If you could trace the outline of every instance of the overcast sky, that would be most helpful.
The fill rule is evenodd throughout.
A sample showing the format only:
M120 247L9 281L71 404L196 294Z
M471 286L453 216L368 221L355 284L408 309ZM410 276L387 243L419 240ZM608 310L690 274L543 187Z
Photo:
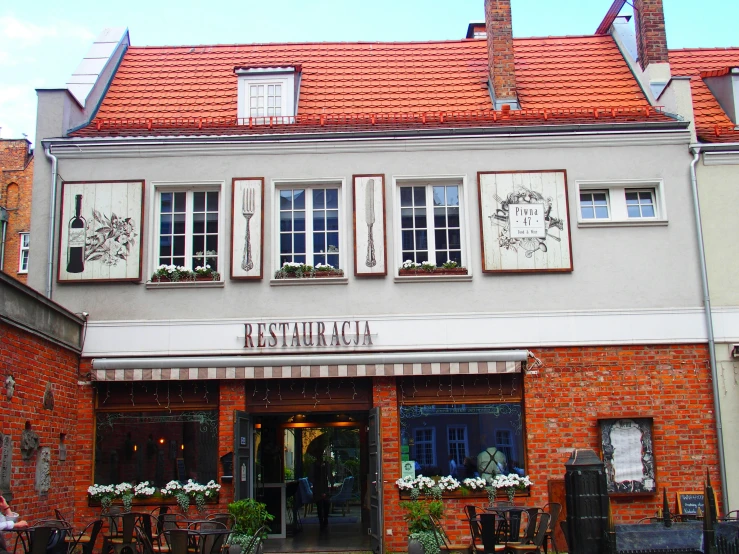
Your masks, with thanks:
M468 22L484 20L484 0L193 0L128 0L121 2L98 0L32 0L13 2L0 0L0 138L22 138L24 132L33 142L36 116L36 88L62 87L84 56L94 38L106 27L128 26L132 46L248 43L252 42L391 41L445 40L464 38ZM664 0L668 48L739 46L739 0ZM613 0L512 0L513 32L516 37L592 34ZM622 13L631 13L627 5Z

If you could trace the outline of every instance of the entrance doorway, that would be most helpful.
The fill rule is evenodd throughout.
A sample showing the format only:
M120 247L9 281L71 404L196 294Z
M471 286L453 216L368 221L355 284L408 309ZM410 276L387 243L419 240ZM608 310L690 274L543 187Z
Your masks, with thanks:
M361 477L367 474L367 412L304 414L267 414L253 416L253 498L266 504L269 512L274 516L269 537L264 546L265 552L355 551L370 550L369 526L370 520L366 496L366 480Z
M236 412L235 424L236 498L253 498L266 504L268 512L274 516L264 548L265 552L380 552L381 498L378 409L371 407L371 385L367 379L296 379L281 381L251 381L246 399L247 412ZM281 402L264 402L265 397L274 392ZM321 398L320 391L326 391L327 401ZM305 390L312 390L314 395L308 395Z

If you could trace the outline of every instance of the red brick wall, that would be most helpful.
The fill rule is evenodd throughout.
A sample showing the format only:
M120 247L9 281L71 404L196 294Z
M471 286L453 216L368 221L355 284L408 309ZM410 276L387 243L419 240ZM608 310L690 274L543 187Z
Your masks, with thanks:
M669 62L666 41L665 23L662 0L635 0L634 9L638 55L640 65L644 70L650 63L665 63Z
M510 0L485 0L485 13L488 53L488 63L489 75L496 99L502 99L516 98L516 84L513 45L511 11Z
M522 504L543 506L548 501L547 480L564 478L564 466L573 448L588 448L600 453L597 419L627 416L648 416L654 419L653 437L658 495L643 497L614 497L611 504L616 523L632 522L646 516L653 516L661 505L662 488L667 487L671 504L675 504L675 493L679 490L702 490L705 471L709 470L714 487L720 497L720 481L708 353L706 345L675 345L671 346L630 346L536 349L535 353L543 364L524 377L525 419L529 474L535 483L528 498L519 499ZM400 476L399 458L397 397L390 378L377 378L375 382L374 401L382 410L385 527L393 530L393 536L385 536L387 550L396 552L406 550L406 528L399 505L399 494L393 482ZM454 540L469 541L468 527L462 519L463 506L469 503L484 505L486 498L450 498L445 501L445 528Z
M78 404L77 376L78 356L74 353L15 327L0 323L0 421L0 432L11 435L13 443L11 487L13 498L11 505L24 519L30 521L53 516L53 508L59 508L68 513L72 511L71 499L75 488L76 452L79 444L80 430L75 417ZM48 494L41 495L35 489L36 464L38 452L28 461L22 460L20 449L21 436L27 421L32 429L40 436L40 447L51 447L51 488ZM53 388L54 410L46 410L42 405L46 384L51 383ZM16 383L12 400L6 398L5 376L13 374ZM59 461L60 433L66 433L67 461ZM88 456L85 448L83 457Z
M33 179L33 154L29 152L30 143L24 139L18 140L0 140L0 205L6 208L10 214L6 234L4 266L0 269L24 283L27 283L27 274L19 274L20 233L30 232L32 183Z

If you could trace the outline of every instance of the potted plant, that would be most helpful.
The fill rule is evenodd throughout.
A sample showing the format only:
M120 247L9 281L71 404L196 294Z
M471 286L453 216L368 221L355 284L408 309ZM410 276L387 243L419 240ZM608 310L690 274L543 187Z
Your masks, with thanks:
M457 262L449 260L443 263L441 267L437 267L434 263L427 261L421 263L405 260L399 270L399 275L403 276L416 275L467 275L467 268L459 266Z
M262 541L268 533L262 529L264 525L273 520L274 516L267 512L266 505L250 498L236 501L228 505L228 511L234 518L229 550L230 554L260 554L262 549ZM256 533L260 535L255 538ZM249 551L244 552L247 548Z
M405 512L403 517L408 526L408 554L439 554L440 550L435 521L439 520L443 517L444 505L441 499L442 489L433 479L420 475L414 478L408 477L396 480L396 484L401 491L405 490L410 492L411 500L401 501L400 506Z
M500 474L495 476L488 490L488 494L490 502L493 502L498 490L504 489L509 501L512 503L517 489L522 491L533 484L533 483L528 476L521 476L512 472L511 474L505 475Z

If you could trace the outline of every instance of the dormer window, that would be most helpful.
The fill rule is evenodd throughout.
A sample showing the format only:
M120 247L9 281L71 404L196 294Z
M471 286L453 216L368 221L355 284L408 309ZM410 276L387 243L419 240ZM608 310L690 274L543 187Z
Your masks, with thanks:
M235 72L238 77L238 118L245 124L279 124L292 123L296 114L298 81L300 68L296 66L288 67L236 67Z

